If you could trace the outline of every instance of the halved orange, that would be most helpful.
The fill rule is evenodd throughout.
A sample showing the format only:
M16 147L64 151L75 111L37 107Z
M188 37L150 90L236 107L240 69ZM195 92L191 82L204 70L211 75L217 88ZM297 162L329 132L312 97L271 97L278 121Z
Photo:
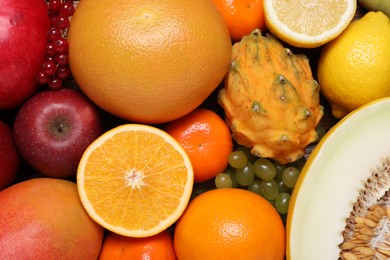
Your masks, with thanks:
M182 214L188 203L191 195L193 184L193 169L189 158L177 141L163 130L152 126L139 124L124 124L108 131L95 140L85 151L79 163L77 174L77 184L80 198L83 205L90 217L106 229L118 234L131 237L146 237L154 235L164 230L174 223Z
M347 26L353 19L356 9L357 4L356 0L336 0L332 1L326 0L319 0L315 1L309 0L294 1L288 0L265 0L263 4L265 15L266 26L276 37L293 46L307 48L313 48L318 47L330 41L338 36Z

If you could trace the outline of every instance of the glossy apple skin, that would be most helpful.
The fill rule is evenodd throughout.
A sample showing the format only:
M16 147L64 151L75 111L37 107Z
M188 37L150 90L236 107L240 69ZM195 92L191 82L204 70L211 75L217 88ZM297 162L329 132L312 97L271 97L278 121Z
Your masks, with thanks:
M76 174L79 161L83 153L90 143L102 134L103 125L100 112L94 104L79 90L67 88L63 88L59 90L46 90L38 92L25 102L21 107L16 115L13 127L13 134L16 146L19 152L26 162L42 174L49 177L60 178L66 178L74 176Z
M50 24L50 20L47 14L47 3L43 0L0 0L0 92L0 110L3 110L15 108L22 104L27 98L37 91L38 85L36 79L38 73L45 59L45 51Z
M4 122L0 120L0 190L2 190L11 184L15 178L20 168L21 162L20 158L13 140L12 130L10 126Z

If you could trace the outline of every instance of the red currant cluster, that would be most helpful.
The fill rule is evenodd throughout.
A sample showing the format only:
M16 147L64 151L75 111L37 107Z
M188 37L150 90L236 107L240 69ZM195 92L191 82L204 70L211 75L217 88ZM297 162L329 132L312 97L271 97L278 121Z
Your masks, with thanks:
M69 66L68 51L68 42L66 38L67 31L70 23L70 18L74 12L74 7L73 0L48 0L48 14L51 20L51 27L48 32L48 41L46 47L46 60L43 64L41 70L38 75L38 83L43 85L47 84L52 89L58 89L62 87L62 80L70 78L71 74Z

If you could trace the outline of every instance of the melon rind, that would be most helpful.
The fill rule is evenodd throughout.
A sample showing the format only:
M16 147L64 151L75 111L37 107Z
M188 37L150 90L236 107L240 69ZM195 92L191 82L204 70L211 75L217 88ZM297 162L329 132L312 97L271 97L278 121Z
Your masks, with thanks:
M329 130L314 149L303 169L291 197L286 227L287 237L287 259L296 260L321 260L338 259L340 251L338 245L343 242L342 232L345 228L346 221L358 196L360 191L364 186L364 182L370 177L373 170L380 166L383 160L390 156L390 98L383 98L369 103L350 113Z

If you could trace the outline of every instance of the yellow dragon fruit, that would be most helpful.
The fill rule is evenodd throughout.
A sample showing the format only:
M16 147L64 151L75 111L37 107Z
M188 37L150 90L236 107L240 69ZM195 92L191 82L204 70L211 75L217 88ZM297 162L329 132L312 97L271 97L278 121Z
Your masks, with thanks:
M250 34L243 37L241 41L233 44L231 65L225 79L225 86L220 90L218 100L225 112L227 122L237 143L251 148L251 152L256 156L273 159L283 164L295 161L304 155L306 146L317 139L316 128L323 114L323 108L320 104L319 95L319 85L313 78L308 59L303 55L295 55L270 34L263 36L260 30L256 29Z

